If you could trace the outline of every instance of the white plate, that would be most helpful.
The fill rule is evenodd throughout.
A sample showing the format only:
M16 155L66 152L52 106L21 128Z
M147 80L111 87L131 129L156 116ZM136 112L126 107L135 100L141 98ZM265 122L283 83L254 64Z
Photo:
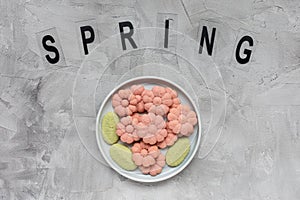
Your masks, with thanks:
M110 166L116 171L123 176L135 181L142 182L156 182L165 180L170 178L174 176L183 170L192 160L196 153L198 149L200 144L201 132L201 126L200 115L198 109L192 99L181 87L170 81L162 78L150 76L144 76L131 79L121 84L112 91L109 94L104 100L99 110L97 115L96 126L96 137L98 146L104 158L108 164ZM161 173L155 176L145 175L138 169L134 171L128 171L123 169L116 164L111 158L109 152L111 145L108 144L103 140L101 132L101 122L104 115L108 112L113 111L111 100L112 96L120 89L129 88L133 85L138 85L140 84L144 85L145 88L149 89L156 85L173 88L177 92L182 104L188 105L196 112L198 121L197 125L194 128L194 133L189 137L191 145L189 153L183 162L179 166L175 167L169 167L166 165L163 169ZM168 148L164 148L166 149L161 150L164 156ZM119 143L123 143L120 140Z

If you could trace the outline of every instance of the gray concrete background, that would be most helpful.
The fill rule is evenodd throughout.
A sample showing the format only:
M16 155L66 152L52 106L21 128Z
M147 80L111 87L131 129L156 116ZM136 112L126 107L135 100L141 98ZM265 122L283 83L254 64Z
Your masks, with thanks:
M1 0L0 5L0 43L1 47L0 62L0 199L21 199L148 199L236 199L295 200L300 198L300 50L300 5L298 0L257 0L253 1L243 0L211 1L165 0L138 0L92 1L66 0L43 1L39 0L15 1ZM198 28L204 22L217 25L224 37L218 38L213 58L220 70L223 77L228 98L227 107L227 115L223 133L213 151L204 159L195 159L182 173L171 179L157 184L140 184L124 178L111 169L101 164L88 153L80 141L73 122L71 101L73 85L77 71L83 58L77 26L84 20L94 19L98 27L99 43L118 31L118 21L131 20L136 27L162 27L157 17L157 13L166 13L177 14L177 31L196 37ZM50 66L42 59L37 37L41 32L55 27L65 59L61 65ZM245 66L235 65L232 54L236 39L242 33L251 33L255 39L255 49L251 62Z

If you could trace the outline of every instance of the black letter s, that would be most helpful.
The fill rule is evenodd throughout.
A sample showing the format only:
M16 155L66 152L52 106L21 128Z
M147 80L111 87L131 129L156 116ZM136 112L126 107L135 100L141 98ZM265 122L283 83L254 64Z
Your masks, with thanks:
M55 54L54 58L52 58L48 55L45 56L48 62L52 64L55 64L60 61L59 60L60 57L58 49L54 46L47 45L47 43L48 39L51 43L55 43L55 42L54 38L50 35L47 35L42 38L42 44L45 50L50 51L48 52L53 52Z

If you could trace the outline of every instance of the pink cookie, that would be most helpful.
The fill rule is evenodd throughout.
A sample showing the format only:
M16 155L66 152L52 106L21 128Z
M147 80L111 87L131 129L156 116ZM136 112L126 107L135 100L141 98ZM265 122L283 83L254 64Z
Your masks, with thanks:
M140 140L141 139L137 136L135 128L133 124L132 123L132 118L131 116L128 116L121 118L119 123L117 124L117 128L116 132L118 136L120 136L121 141L125 143L130 144L136 141Z
M167 131L168 134L167 135L163 141L158 143L157 146L162 149L168 147L166 146L171 146L177 141L178 137L176 134L174 134L172 130L168 128Z
M161 173L162 169L165 165L165 157L160 151L157 146L150 146L142 142L140 143L135 143L132 148L132 159L142 172L144 174L149 174L153 176L157 175L157 174Z
M178 99L178 95L176 91L168 87L166 89L166 93L170 95L172 103L171 104L170 106L168 103L168 106L173 108L176 107L181 104L181 102L179 98Z
M166 124L162 116L153 114L154 113L149 113L139 116L137 123L135 120L134 124L136 129L136 133L145 143L150 144L152 145L157 143L158 142L162 142L167 135Z
M171 95L167 93L165 88L160 86L155 86L151 89L153 90L145 90L142 95L143 96L143 100L145 104L145 111L146 109L149 113L153 113L162 116L167 114L169 110L169 104L171 107Z
M112 105L114 109L114 110L118 115L118 116L122 117L130 115L136 110L136 107L132 105L130 105L130 98L132 94L132 92L128 89L122 89L117 92L117 93L113 95L112 100Z
M145 104L145 107L148 103L152 103L154 96L153 92L150 90L145 89L142 94L142 99Z
M197 117L195 112L191 110L189 106L185 105L178 105L177 107L171 108L169 113L167 117L168 118L167 127L169 130L170 128L175 135L176 133L179 137L182 136L189 136L193 133L194 127L197 123Z
M140 152L141 152L142 149L146 149L150 148L150 145L145 143L142 141L140 142L134 143L134 144L131 149L133 153Z
M130 97L130 105L134 106L135 107L134 112L138 112L140 113L144 112L145 108L144 110L144 102L142 98L142 93L143 93L145 89L144 90L144 86L140 85L132 85L130 91L131 89L132 95Z

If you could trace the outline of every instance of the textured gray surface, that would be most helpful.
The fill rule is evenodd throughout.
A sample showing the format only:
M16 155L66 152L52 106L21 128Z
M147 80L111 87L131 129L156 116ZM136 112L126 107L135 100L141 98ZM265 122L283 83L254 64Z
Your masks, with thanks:
M82 1L76 0L58 1L41 1L37 0L17 1L2 0L0 4L0 43L1 47L0 64L0 199L149 199L167 198L180 199L270 199L295 200L300 198L300 24L300 9L298 0L263 0L259 1L237 0L219 1L174 0L134 1L124 0ZM76 73L83 58L76 27L84 20L95 19L97 23L100 42L118 31L117 22L130 19L136 27L163 26L158 19L166 17L157 13L169 13L177 15L177 30L196 37L199 25L204 21L215 25L222 33L218 39L213 57L222 74L228 96L226 120L223 133L213 151L204 159L196 159L179 175L167 181L155 184L142 184L133 182L122 177L112 170L96 161L86 150L79 139L72 117L71 96ZM49 66L43 61L36 38L40 32L55 27L63 50L66 66ZM233 59L233 47L236 43L236 37L244 32L250 32L256 40L255 50L251 62L245 66L237 66Z

